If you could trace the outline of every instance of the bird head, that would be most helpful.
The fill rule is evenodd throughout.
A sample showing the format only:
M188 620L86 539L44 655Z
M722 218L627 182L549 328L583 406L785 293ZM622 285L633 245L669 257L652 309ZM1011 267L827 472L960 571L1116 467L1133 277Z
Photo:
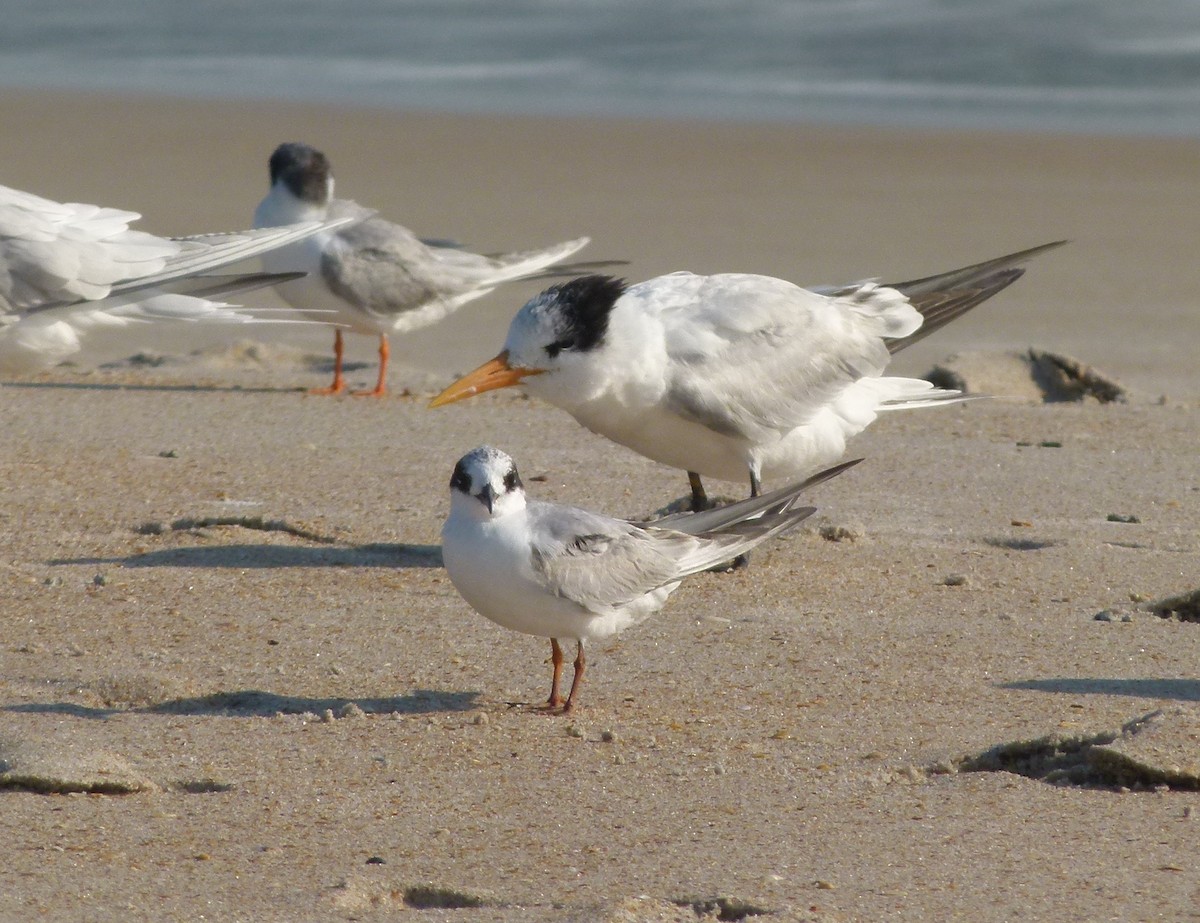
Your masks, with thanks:
M493 359L454 382L429 403L433 409L491 390L511 386L534 376L546 375L546 380L537 382L537 391L552 393L554 375L588 360L604 347L612 308L627 289L624 280L602 275L589 275L550 287L526 303L515 315L510 325L504 349Z
M494 518L525 508L525 498L523 486L512 457L501 451L485 445L476 448L458 460L450 481L452 504L477 518Z
M333 194L334 180L329 160L322 152L308 145L296 142L289 142L278 145L269 159L269 173L272 187L282 185L299 201L316 206L326 206Z

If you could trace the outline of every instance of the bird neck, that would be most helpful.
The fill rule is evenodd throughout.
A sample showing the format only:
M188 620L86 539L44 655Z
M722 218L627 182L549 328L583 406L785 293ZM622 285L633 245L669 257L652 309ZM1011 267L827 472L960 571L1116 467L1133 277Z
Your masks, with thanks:
M311 203L300 200L280 183L272 187L255 212L255 227L271 227L309 221L320 221L325 219L328 211L328 203Z

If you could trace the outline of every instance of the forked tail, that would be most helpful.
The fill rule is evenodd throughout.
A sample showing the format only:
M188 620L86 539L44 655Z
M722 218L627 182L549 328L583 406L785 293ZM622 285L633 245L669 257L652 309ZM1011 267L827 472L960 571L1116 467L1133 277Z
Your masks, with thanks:
M893 354L915 343L959 317L1013 283L1024 274L1025 269L1019 265L1046 251L1060 247L1068 241L1060 240L977 264L926 278L897 283L887 283L887 287L900 291L921 314L925 319L921 327L911 335L887 341L889 352Z

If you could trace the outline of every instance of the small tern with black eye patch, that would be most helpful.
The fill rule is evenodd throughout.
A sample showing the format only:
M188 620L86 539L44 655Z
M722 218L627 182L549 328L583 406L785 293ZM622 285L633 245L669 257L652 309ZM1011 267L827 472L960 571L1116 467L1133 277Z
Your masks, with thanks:
M303 271L307 277L278 287L279 293L292 306L303 311L336 312L335 321L357 333L379 336L379 372L375 389L360 394L379 396L385 395L390 334L402 334L438 323L463 305L485 295L504 282L569 275L620 262L609 261L555 265L585 246L590 238L582 237L540 249L483 256L443 242L421 240L406 228L386 220L352 201L333 198L334 179L328 157L304 143L279 144L269 159L270 190L255 211L254 223L257 228L344 216L356 218L355 224L272 254L263 264L271 271ZM335 329L335 365L332 385L311 393L340 394L346 389L343 373L344 340L341 328Z
M681 271L632 285L608 276L592 275L555 285L526 303L511 322L504 348L494 359L450 385L429 404L435 408L490 390L521 383L530 393L569 412L583 426L660 463L688 471L694 510L708 507L701 475L734 481L749 476L751 497L759 495L764 478L800 477L843 456L847 439L869 426L880 411L936 406L967 399L961 392L937 388L923 380L883 376L891 354L933 332L1011 284L1025 272L1020 264L1065 242L1058 241L928 278L886 285L870 282L808 290L778 278L745 274L698 275Z
M228 270L230 266L347 222L309 221L288 227L166 238L129 228L141 216L135 212L81 203L62 203L0 185L0 372L9 374L40 370L73 356L86 348L88 337L102 330L120 330L124 339L140 324L166 322L233 324L281 322L213 299L296 278L297 273L277 274Z
M577 705L586 665L585 644L593 640L609 637L657 612L685 577L710 568L791 529L813 513L815 508L796 506L802 492L858 463L859 459L831 468L803 481L762 496L701 513L683 513L648 523L636 524L573 507L527 499L514 462L505 452L483 445L460 458L450 480L451 508L442 530L444 564L453 584L472 607L495 623L515 631L551 638L553 677L547 706L569 712ZM571 687L565 701L560 691L564 660L559 639L574 639L578 644Z

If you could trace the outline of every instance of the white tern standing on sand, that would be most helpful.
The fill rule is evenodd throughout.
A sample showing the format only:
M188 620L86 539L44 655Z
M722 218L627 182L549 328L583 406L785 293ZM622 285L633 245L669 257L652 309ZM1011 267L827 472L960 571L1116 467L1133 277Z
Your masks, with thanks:
M576 273L583 267L605 264L552 265L584 247L590 238L582 237L541 249L484 256L453 246L441 246L423 241L406 228L379 217L353 201L333 198L334 181L329 160L322 152L302 143L279 144L269 159L270 189L254 214L256 228L348 216L360 219L353 225L275 252L263 261L268 271L304 271L308 277L279 286L279 292L290 305L302 310L336 311L333 320L358 333L378 336L380 364L376 388L361 394L380 396L385 395L390 333L405 333L435 324L468 302L484 296L501 283L514 280ZM332 385L313 393L340 394L346 389L342 371L344 344L341 328L335 331L335 365Z
M710 568L792 528L815 511L795 505L802 491L858 463L856 459L769 494L701 513L684 513L640 525L576 508L527 499L513 460L502 451L483 445L459 459L451 479L451 509L442 531L444 565L455 587L475 610L505 628L551 639L553 676L548 706L570 712L577 703L586 664L585 643L609 637L657 612L685 577ZM577 648L572 685L564 702L560 687L564 661L559 639L576 639Z
M492 360L450 385L430 403L435 407L520 382L531 393L569 412L582 425L651 459L689 472L693 510L708 506L701 475L734 481L749 476L751 497L759 494L765 478L802 476L841 457L848 439L870 425L879 411L931 406L964 399L960 392L940 389L923 380L882 376L891 354L937 329L1012 283L1024 273L1019 264L1063 242L1056 242L936 276L892 285L869 282L813 291L773 277L743 274L698 275L680 271L633 285L608 276L591 275L553 286L523 305L511 322L504 349Z

